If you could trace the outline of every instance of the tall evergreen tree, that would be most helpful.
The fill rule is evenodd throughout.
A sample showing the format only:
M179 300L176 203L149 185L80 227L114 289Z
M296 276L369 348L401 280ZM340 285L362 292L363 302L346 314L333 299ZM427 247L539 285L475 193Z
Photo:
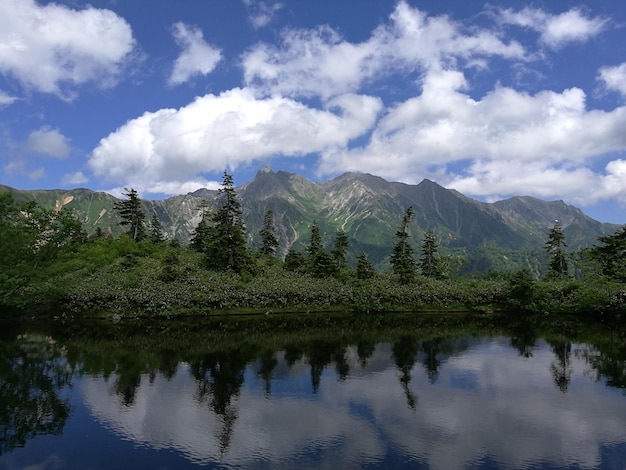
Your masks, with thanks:
M390 262L392 266L393 273L399 276L401 283L408 283L412 281L415 275L416 263L414 257L414 251L409 241L410 236L408 232L408 228L411 221L415 216L411 205L406 210L399 228L396 233L397 240L392 249L390 257Z
M437 257L438 246L434 232L429 230L425 233L421 249L421 256L419 264L419 267L422 274L429 277L441 277L441 272L439 260Z
M306 264L306 259L303 253L291 247L285 257L283 266L285 270L292 271L301 271L305 268Z
M305 249L309 260L313 260L320 252L324 251L323 241L321 235L318 223L314 220L311 226L311 233L309 243Z
M141 207L141 200L138 195L137 191L132 188L130 190L125 188L126 192L122 194L128 198L126 199L115 203L114 208L118 213L122 219L120 225L128 227L127 233L131 239L138 242L144 240L147 236L145 224L145 214Z
M208 242L205 250L207 266L213 269L240 272L246 269L251 262L247 245L245 225L243 219L243 211L235 190L233 177L224 171L222 187L218 190L221 206L211 218L212 225L208 235Z
M602 274L617 280L626 281L626 225L612 235L599 237L601 245L590 248L590 254L592 258L600 264Z
M338 230L335 235L334 245L331 251L331 254L335 263L339 269L344 269L347 265L347 255L349 247L350 246L348 237L343 230Z
M338 270L331 255L324 246L318 223L314 221L311 227L311 236L309 244L306 248L307 256L307 264L310 273L316 277L325 277L335 274Z
M374 276L374 267L372 263L364 252L361 252L357 257L356 271L356 275L358 279L368 279Z
M548 275L556 277L565 277L568 273L568 265L566 257L566 248L565 237L562 231L561 226L557 220L549 233L548 238L545 244L545 249L550 256Z
M189 247L200 253L205 253L209 242L211 227L209 217L210 209L207 201L203 200L198 207L201 211L201 217L200 221L196 227L191 233Z
M157 213L153 213L150 223L149 228L149 238L152 244L157 245L161 244L161 243L165 242L166 238L162 230L161 224L156 214Z
M206 252L210 236L211 228L208 221L203 217L198 224L195 229L191 233L189 246L194 250L200 253L204 253Z
M275 234L275 229L274 224L273 213L270 209L265 213L263 228L259 231L261 238L261 244L260 253L267 255L275 255L279 243L278 239Z

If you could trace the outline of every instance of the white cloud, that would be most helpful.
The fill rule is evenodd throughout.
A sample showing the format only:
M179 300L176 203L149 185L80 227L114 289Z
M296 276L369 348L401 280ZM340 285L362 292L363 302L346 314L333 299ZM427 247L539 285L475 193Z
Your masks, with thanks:
M3 168L4 172L8 175L17 176L24 176L32 180L37 180L42 178L46 175L44 167L38 167L34 169L27 167L25 160L13 160L6 164Z
M605 168L605 173L601 178L601 184L598 193L598 198L616 198L624 204L626 204L626 160L620 159L616 159L608 163Z
M607 89L615 90L626 97L626 61L620 65L612 67L603 67L599 73L599 79L603 81Z
M437 357L441 362L436 383L431 383L419 357L409 371L410 382L403 385L419 398L417 410L409 411L400 378L401 372L394 363L390 344L378 344L367 365L361 366L355 346L348 347L346 353L350 374L346 381L333 376L331 364L325 371L314 400L304 394L276 393L269 399L261 391L263 385L253 365L248 364L244 371L245 382L230 403L239 412L231 423L229 446L225 453L219 439L224 433L224 421L193 393L197 384L187 364L179 363L175 375L166 379L158 373L152 381L144 374L136 389L133 404L125 407L111 389L111 384L119 377L114 372L109 379L86 377L77 389L89 413L115 433L137 445L174 449L195 463L209 466L218 462L226 466L249 468L258 466L260 457L279 466L287 462L294 462L311 443L332 451L320 453L315 463L316 468L351 468L385 461L391 442L405 457L434 469L467 468L484 459L486 453L503 467L524 468L538 462L556 467L596 468L609 461L600 455L607 442L623 442L626 406L620 391L605 389L602 381L595 383L584 353L594 356L598 353L587 344L574 344L571 350L583 352L569 357L570 387L566 396L560 393L553 382L550 371L557 358L545 341L539 340L533 348L533 358L523 359L501 338L471 340L468 348L447 358ZM277 353L275 357L281 381L296 381L301 388L312 367L303 360L288 366L283 354ZM604 392L602 400L592 398Z
M511 9L503 9L499 11L499 17L502 22L515 25L534 30L540 34L540 40L549 47L557 49L571 42L584 42L597 35L608 27L608 22L606 18L599 17L589 18L581 9L571 9L555 16L540 9L527 7L519 11L515 11Z
M90 180L80 171L71 173L64 175L60 183L65 186L70 185L75 187L78 186L83 185Z
M95 82L101 86L108 86L114 83L135 45L130 26L126 21L111 11L89 7L79 11L54 3L41 6L33 0L3 0L0 4L0 73L16 79L24 86L42 92L68 97L72 92L66 88L89 82Z
M428 176L444 185L472 195L526 194L547 197L558 195L589 204L588 198L601 197L601 179L587 168L596 156L626 150L626 107L607 112L586 109L584 92L576 87L560 92L545 91L532 95L499 86L478 101L463 92L467 84L461 71L429 72L425 77L422 94L397 105L382 118L365 146L358 148L326 151L320 161L319 174L334 174L346 171L361 171L373 173L390 179L415 183Z
M17 99L18 98L9 95L5 92L1 90L0 91L0 107L2 106L9 105L16 101Z
M196 181L200 173L236 167L241 164L278 155L299 156L321 151L328 148L345 146L348 141L361 135L373 125L382 105L378 99L360 95L343 95L330 102L325 110L311 109L298 102L278 97L257 100L249 89L233 89L218 96L206 95L179 109L165 109L145 114L130 121L102 140L92 153L89 164L97 176L126 185L148 188L169 188L168 192L177 193L176 185L184 186L188 181Z
M53 129L48 126L44 126L30 133L26 143L26 147L29 152L44 155L52 156L58 158L64 158L69 155L71 148L68 138L61 134L58 129Z
M474 64L481 64L481 57L496 56L512 59L524 59L526 55L524 48L516 42L505 43L489 31L479 30L466 33L461 26L448 17L431 17L401 1L390 16L390 23L376 29L367 41L356 44L348 42L329 26L323 26L310 30L286 30L282 36L282 43L278 46L260 44L252 48L243 56L244 82L267 94L279 93L291 96L318 96L325 98L339 94L357 91L362 84L391 72L396 73L404 71L417 72L430 69L441 69L462 59Z
M285 6L281 3L277 2L270 2L254 0L243 0L250 13L249 20L252 26L257 29L267 26L274 18L277 13Z
M600 177L588 168L584 167L563 167L539 160L528 162L512 160L480 160L474 162L467 170L468 175L450 175L446 187L453 188L465 194L471 194L477 196L484 196L490 201L495 201L514 194L521 194L550 199L556 196L567 197L568 201L579 204L587 204L600 195L590 199L590 194L581 192L581 188L594 186L599 187Z
M173 25L173 35L176 42L182 50L179 56L174 62L173 69L168 81L170 85L178 85L186 82L195 75L206 75L213 71L221 59L221 50L208 44L204 40L202 32L199 28L179 22Z

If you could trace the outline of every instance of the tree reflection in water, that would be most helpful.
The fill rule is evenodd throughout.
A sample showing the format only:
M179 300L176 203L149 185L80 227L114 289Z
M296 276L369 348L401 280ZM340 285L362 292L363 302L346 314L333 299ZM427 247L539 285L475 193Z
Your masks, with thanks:
M534 327L528 323L522 323L514 324L510 331L510 342L511 346L518 350L520 356L527 358L531 358L533 354L532 350L536 343L537 337Z
M555 384L562 393L566 393L570 382L572 370L571 363L571 353L572 345L570 341L564 340L551 340L553 341L548 341L555 356L555 359L552 363L550 368Z
M405 336L393 344L392 353L395 363L401 374L400 379L401 385L406 397L407 404L412 411L416 409L417 398L410 388L409 384L411 380L411 372L415 363L418 350L418 345L417 340L413 337Z
M62 389L70 384L73 373L63 356L64 350L58 347L52 338L41 335L26 335L20 335L16 342L9 343L5 342L0 343L2 360L0 368L0 455L10 452L14 447L23 447L28 440L38 435L50 434L55 435L61 434L70 411L68 402L58 396Z
M201 356L190 361L190 370L197 383L197 400L201 403L208 403L211 409L222 421L222 429L217 438L222 455L229 449L235 422L238 416L237 407L233 400L238 397L244 381L244 374L248 360L239 349L226 352L222 351Z
M260 364L259 370L257 375L263 380L264 386L264 390L266 398L269 398L271 393L271 383L273 376L273 372L278 364L274 351L270 349L265 349L267 350L262 351L259 358Z
M31 335L0 341L3 360L0 366L0 453L5 454L39 434L61 434L70 413L69 403L62 398L62 390L71 385L74 374L86 374L112 380L111 389L124 407L133 408L137 392L146 376L154 384L160 376L169 382L184 370L181 364L187 364L196 384L196 401L209 407L221 423L216 439L222 455L229 450L238 416L238 400L244 384L246 370L255 363L255 374L262 381L265 398L270 400L276 368L300 370L303 364L309 364L311 380L311 393L318 393L327 367L333 368L337 381L347 380L359 367L366 369L376 354L375 366L391 359L397 369L408 408L416 411L418 396L410 387L417 362L423 364L429 383L435 383L449 356L463 352L469 344L465 330L436 330L437 334L423 335L415 328L368 331L346 336L346 328L300 331L267 341L263 335L247 337L245 332L231 335L215 328L206 333L195 326L173 336L159 336L142 333L122 334L125 325L116 325L115 334L100 335L97 327L72 337L68 332L63 342L67 349L58 346L49 334ZM515 320L512 325L496 333L491 325L488 334L507 337L520 356L531 359L539 337L545 338L554 355L550 370L556 387L564 394L568 391L572 373L572 353L586 362L593 378L626 391L626 339L622 330L603 334L591 329L586 343L576 344L576 337L564 338L558 326L552 335L548 326L540 331L535 323ZM383 342L390 346L391 354L385 359L386 347L378 348ZM65 330L52 328L52 335L62 335ZM211 342L204 336L213 334Z

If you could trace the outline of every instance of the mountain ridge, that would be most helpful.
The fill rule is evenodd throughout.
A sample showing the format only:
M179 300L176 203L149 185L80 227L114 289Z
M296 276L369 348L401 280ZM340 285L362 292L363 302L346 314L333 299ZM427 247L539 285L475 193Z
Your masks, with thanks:
M326 242L331 245L337 230L344 230L350 239L352 260L362 250L378 265L383 265L395 240L395 233L406 209L412 205L415 215L410 231L414 244L418 247L424 232L430 230L434 231L443 252L467 254L488 246L507 253L523 250L541 252L549 231L558 219L571 251L593 245L598 237L614 233L621 225L598 222L587 215L580 209L560 201L546 201L529 196L516 196L492 203L478 201L426 179L415 185L387 181L375 175L349 172L320 183L312 182L298 174L272 170L266 166L250 181L235 188L242 204L249 240L253 246L257 245L265 213L269 210L273 211L277 235L280 241L279 256L283 257L290 248L302 249L306 245L312 222L317 222ZM0 184L0 191L10 191L18 201L35 200L45 208L56 209L64 206L74 210L88 232L93 232L99 227L106 233L116 235L122 232L113 204L119 200L110 194L82 188L70 190L19 190ZM203 188L190 193L159 200L141 200L149 219L155 213L160 220L164 233L185 243L200 220L203 204L211 210L216 207L218 191Z

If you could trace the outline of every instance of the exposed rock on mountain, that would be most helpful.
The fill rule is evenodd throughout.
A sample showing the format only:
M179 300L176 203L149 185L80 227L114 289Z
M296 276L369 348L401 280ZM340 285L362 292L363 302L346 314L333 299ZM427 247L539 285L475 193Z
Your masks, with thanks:
M259 240L259 233L266 211L272 210L278 237L280 241L279 254L284 255L292 247L303 248L308 240L310 225L316 220L326 241L332 243L336 230L344 230L350 239L352 257L364 250L375 264L384 264L395 239L395 233L407 207L413 206L416 217L410 232L415 244L419 245L425 230L433 230L443 251L465 255L489 248L502 253L526 251L540 253L549 230L558 219L571 250L593 245L600 236L614 233L620 226L599 222L585 215L581 210L562 201L549 202L526 196L515 197L494 203L480 202L427 180L415 185L392 182L368 174L348 173L322 183L311 182L299 175L281 171L275 172L266 167L251 181L236 188L243 207L250 243L254 246ZM117 215L113 208L116 198L105 193L94 192L87 189L22 191L0 185L0 191L11 191L17 200L34 199L45 207L58 209L63 206L74 209L88 231L93 232L98 226L105 232L116 234L121 232ZM155 201L143 200L148 219L155 212L166 234L185 243L200 219L203 205L214 209L218 191L202 189L192 193Z

